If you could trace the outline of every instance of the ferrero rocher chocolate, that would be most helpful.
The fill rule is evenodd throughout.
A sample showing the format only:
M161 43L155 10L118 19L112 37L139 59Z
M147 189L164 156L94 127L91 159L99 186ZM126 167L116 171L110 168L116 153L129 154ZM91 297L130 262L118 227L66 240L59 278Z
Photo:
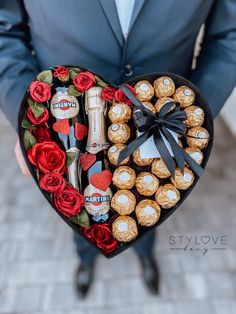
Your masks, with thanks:
M133 240L137 237L138 233L137 225L135 220L132 218L128 216L118 216L120 217L116 218L112 224L112 233L115 238L119 241L124 242L129 242Z
M130 136L130 129L128 125L124 123L113 123L108 129L108 137L111 142L116 143L126 143L128 140Z
M126 145L119 143L117 143L110 147L108 151L108 158L111 164L113 165L117 165L118 158L120 153L126 146ZM123 160L120 164L121 165L127 164L129 161L129 156Z
M170 173L164 162L162 158L155 158L152 163L151 168L151 172L157 176L157 177L162 178L166 178L170 176Z
M140 154L140 150L139 148L133 152L132 157L135 164L139 166L147 166L151 164L153 160L153 158L145 158L141 159Z
M172 177L171 180L175 187L179 189L184 190L188 189L192 184L194 181L194 177L195 179L194 173L189 168L185 167L184 168L184 174L182 174L180 169L178 167L175 171L175 175L173 179Z
M139 99L141 101L147 101L151 100L151 99L154 95L154 89L153 87L148 81L144 80L143 81L139 81L139 82L135 84L134 88L137 94L137 99Z
M149 227L154 225L158 220L160 216L161 211L160 207L155 201L148 199L144 199L138 203L135 209L135 211L138 222L140 225Z
M165 76L159 78L154 81L154 87L155 93L158 98L161 97L166 97L171 96L174 94L175 90L175 84L173 80L169 77Z
M166 184L159 187L155 195L155 199L156 201L162 208L167 209L171 208L171 207L175 206L180 199L180 193L176 187L172 184Z
M116 103L111 106L109 111L108 114L109 118L112 123L121 123L128 122L131 118L131 108L127 104L121 103Z
M156 111L153 105L149 102L142 102L142 103L144 106L145 107L151 111L155 113Z
M193 104L195 100L195 95L194 91L190 88L186 86L182 86L178 88L177 88L173 97L176 102L179 102L181 107L185 108Z
M175 102L173 98L169 97L161 97L163 98L159 98L156 103L155 106L156 111L159 112L160 112L161 109L166 103L171 102ZM174 105L169 109L171 110L175 108L175 105Z
M185 122L187 127L195 127L200 126L203 124L204 120L204 113L203 109L197 106L188 106L184 111L186 112L187 118Z
M189 146L191 147L195 147L201 149L207 146L209 139L209 134L207 130L205 128L201 127L195 127L188 129L187 134L191 137L186 137L186 141Z
M139 194L147 196L151 196L152 195L157 191L159 184L159 180L152 174L148 172L141 172L137 177L135 183L135 185Z
M185 150L190 156L191 157L199 164L201 164L203 160L204 157L203 154L200 149L199 149L195 147L188 147L186 148L185 149Z
M128 215L134 211L136 203L136 199L134 194L128 190L118 190L114 195L112 198L111 203L111 207L117 212L121 215Z
M131 189L134 185L136 177L135 171L131 168L127 166L120 166L114 171L112 181L115 186L121 189Z

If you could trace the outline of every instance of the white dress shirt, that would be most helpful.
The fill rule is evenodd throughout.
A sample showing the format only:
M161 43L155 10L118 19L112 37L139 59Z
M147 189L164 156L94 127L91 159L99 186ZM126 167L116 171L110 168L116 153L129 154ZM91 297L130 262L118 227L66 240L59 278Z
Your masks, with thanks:
M129 26L133 10L135 0L115 0L118 14L121 26L121 28L125 38L127 37Z

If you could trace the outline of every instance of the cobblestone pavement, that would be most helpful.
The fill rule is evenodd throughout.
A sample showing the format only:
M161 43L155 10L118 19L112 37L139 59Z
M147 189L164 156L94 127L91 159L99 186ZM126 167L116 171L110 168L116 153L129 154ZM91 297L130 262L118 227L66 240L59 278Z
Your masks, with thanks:
M220 119L216 124L216 133L214 150L206 171L194 191L181 208L164 223L158 230L155 253L160 265L161 279L161 291L158 297L150 296L142 282L140 266L132 249L110 260L99 256L96 272L96 279L88 298L84 301L77 300L72 284L73 274L78 261L74 251L71 231L50 208L31 179L22 176L14 157L13 148L16 136L0 115L0 310L0 314L12 313L29 314L73 314L111 314L150 314L154 313L177 314L193 314L197 313L210 314L236 314L236 185L236 141L230 135ZM204 256L202 251L185 251L176 249L185 246L186 236L193 236L195 243L191 242L190 248L217 248L222 250L209 250Z

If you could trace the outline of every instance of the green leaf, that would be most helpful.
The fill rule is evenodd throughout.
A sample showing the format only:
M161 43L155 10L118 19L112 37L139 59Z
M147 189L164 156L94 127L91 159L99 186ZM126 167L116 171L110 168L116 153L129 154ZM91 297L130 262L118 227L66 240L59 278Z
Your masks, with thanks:
M79 75L77 74L81 72L82 71L78 68L70 68L69 72L69 76L72 80L75 76Z
M45 109L45 106L41 103L35 102L29 97L27 101L28 101L29 107L30 105L31 110L36 118L39 118L43 113Z
M33 129L34 127L31 123L25 115L21 123L21 126L26 129Z
M76 157L76 153L74 152L66 152L66 166L69 167L72 163Z
M104 82L101 78L95 75L96 81L97 81L97 85L104 88L108 86L108 84Z
M38 74L37 79L42 82L49 83L47 84L52 84L53 77L52 72L51 70L45 70Z
M70 221L81 226L86 228L90 226L89 217L87 211L84 209L82 209L78 215L70 217Z
M58 76L57 78L62 82L68 82L69 78L69 75L65 76L60 76L62 77Z
M77 96L75 97L81 96L81 93L78 91L76 89L74 85L70 85L68 89L68 94L71 96Z
M30 131L26 130L25 129L24 135L24 139L23 137L25 149L27 150L32 147L37 143L36 138L32 135Z

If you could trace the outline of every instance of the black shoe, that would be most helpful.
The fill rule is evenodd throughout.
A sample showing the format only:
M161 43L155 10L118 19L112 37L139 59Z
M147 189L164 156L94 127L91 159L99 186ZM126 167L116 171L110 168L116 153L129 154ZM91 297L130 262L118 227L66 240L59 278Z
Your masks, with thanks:
M141 257L143 256L138 256L141 263L142 269L142 273L144 281L148 289L152 294L157 295L159 292L159 272L157 263L152 255L148 255L150 256Z
M80 299L84 299L86 297L89 290L91 286L93 281L95 264L94 262L93 264L89 265L80 264L76 272L74 280L75 282L75 287L77 294Z

